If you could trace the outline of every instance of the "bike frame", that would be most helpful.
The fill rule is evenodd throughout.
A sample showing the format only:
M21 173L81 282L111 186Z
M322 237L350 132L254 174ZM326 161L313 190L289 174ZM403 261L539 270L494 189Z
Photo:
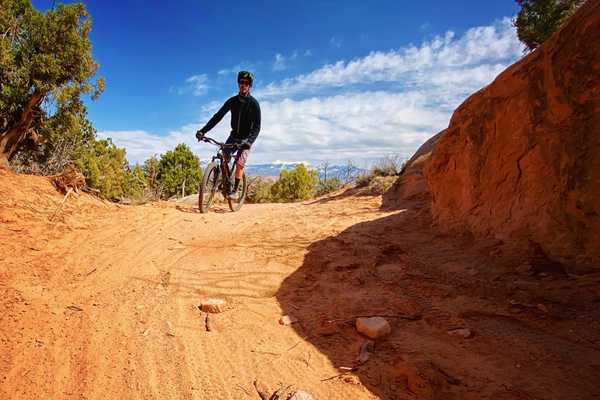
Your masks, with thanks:
M219 169L220 173L223 173L226 183L221 190L225 194L231 184L231 176L233 175L235 166L235 161L230 168L229 164L229 160L234 157L226 157L224 153L224 149L229 148L239 149L239 145L235 144L227 144L219 142L211 138L207 137L204 137L200 140L202 141L213 144L219 147L216 155L212 157L211 162L216 162L214 161L219 160Z
M234 201L229 194L232 188L232 178L236 164L235 161L229 166L229 160L235 157L226 156L226 149L233 149L239 150L243 147L238 144L228 144L219 142L209 137L201 136L198 141L206 142L218 146L217 154L213 156L211 162L206 169L206 174L203 178L199 192L199 205L200 211L204 213L209 211L213 200L214 194L220 191L227 200L231 211L238 211L245 201L247 186L247 181L244 173L241 181L241 193ZM208 200L204 197L208 195Z

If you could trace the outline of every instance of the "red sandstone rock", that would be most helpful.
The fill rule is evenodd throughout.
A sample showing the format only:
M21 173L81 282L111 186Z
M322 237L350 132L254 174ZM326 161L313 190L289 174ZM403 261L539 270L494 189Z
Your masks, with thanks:
M446 131L442 131L425 142L417 151L410 160L407 161L401 172L400 176L391 188L387 192L383 194L383 208L402 206L403 201L415 201L430 202L430 194L426 179L423 171L429 161L437 143Z
M381 317L358 317L355 322L357 331L372 339L377 339L389 335L391 332L391 327L389 323L385 318Z
M589 0L566 25L542 46L500 74L492 84L471 96L453 114L449 127L439 139L424 169L426 179L432 195L432 213L437 224L445 231L469 231L478 236L493 236L503 240L514 239L537 243L549 257L580 266L600 265L600 0Z

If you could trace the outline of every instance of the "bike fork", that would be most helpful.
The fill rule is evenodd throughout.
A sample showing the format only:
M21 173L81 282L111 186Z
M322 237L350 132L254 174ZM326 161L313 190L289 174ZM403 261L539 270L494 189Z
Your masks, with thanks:
M222 181L224 185L223 189L227 191L229 193L231 190L231 182L229 168L229 164L228 166L229 160L227 159L221 163L221 174L222 172L224 178Z

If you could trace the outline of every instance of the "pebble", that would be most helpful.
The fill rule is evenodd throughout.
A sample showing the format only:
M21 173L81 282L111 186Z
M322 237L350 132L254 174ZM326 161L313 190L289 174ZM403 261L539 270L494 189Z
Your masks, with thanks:
M361 347L359 355L356 361L359 365L361 365L365 363L369 360L371 353L373 352L375 343L374 342L370 340L366 340Z
M310 394L304 391L298 391L294 393L294 395L288 400L314 400L313 396Z
M288 326L294 323L298 322L298 319L292 316L286 315L285 315L280 318L279 323L281 325Z
M544 313L549 313L549 311L547 307L545 305L541 304L537 304L536 307L536 308Z
M380 338L387 335L391 333L391 327L389 323L385 318L381 317L362 317L356 319L356 327L357 331L372 339Z
M222 299L211 298L203 301L200 306L201 310L208 313L223 313L226 309L227 302Z
M466 328L458 328L460 329L456 329L450 330L449 329L448 334L452 336L457 336L465 338L469 338L473 336L473 332L470 329Z
M336 324L335 324L327 323L329 324L324 324L320 326L317 330L317 334L321 336L332 336L338 333L340 329L339 328Z

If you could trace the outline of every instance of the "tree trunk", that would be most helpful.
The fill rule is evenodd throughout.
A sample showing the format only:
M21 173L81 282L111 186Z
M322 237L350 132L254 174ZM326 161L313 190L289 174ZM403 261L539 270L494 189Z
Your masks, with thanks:
M14 157L19 145L26 137L37 112L36 107L40 104L44 97L44 93L36 90L28 100L25 108L16 122L5 131L0 133L0 165L7 166L9 161Z

